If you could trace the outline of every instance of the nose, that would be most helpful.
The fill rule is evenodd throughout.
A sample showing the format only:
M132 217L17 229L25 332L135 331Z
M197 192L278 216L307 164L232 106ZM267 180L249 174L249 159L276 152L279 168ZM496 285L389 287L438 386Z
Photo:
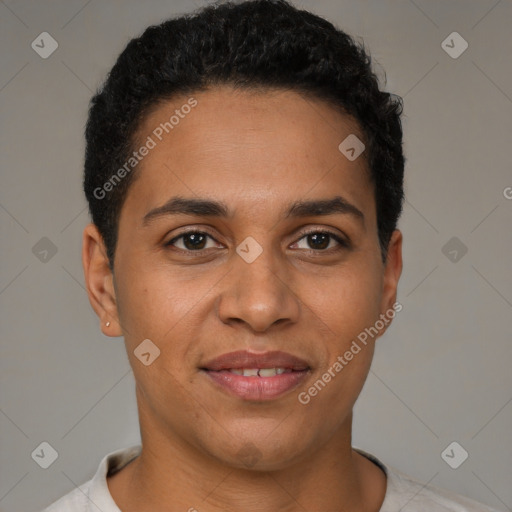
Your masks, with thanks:
M277 263L276 258L269 250L264 250L258 258L250 264L245 261L236 254L233 255L233 267L224 281L222 290L217 300L217 313L221 321L227 324L243 324L255 332L265 332L275 324L284 324L297 322L300 310L300 301L291 288L288 276L289 272L284 268L284 264Z

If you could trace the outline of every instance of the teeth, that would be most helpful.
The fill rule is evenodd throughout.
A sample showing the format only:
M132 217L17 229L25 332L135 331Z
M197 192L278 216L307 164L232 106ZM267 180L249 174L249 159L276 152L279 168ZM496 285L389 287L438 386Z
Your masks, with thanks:
M273 368L270 368L266 369L260 369L259 372L259 376L262 377L272 377L276 375L277 373L277 369Z
M258 376L258 369L243 369L243 376L245 377L254 376Z
M277 368L265 368L257 369L259 368L249 369L230 369L229 371L234 374L239 375L246 377L254 376L267 377L273 377L277 375L280 375L288 371L284 368L279 367ZM292 370L288 370L289 373Z

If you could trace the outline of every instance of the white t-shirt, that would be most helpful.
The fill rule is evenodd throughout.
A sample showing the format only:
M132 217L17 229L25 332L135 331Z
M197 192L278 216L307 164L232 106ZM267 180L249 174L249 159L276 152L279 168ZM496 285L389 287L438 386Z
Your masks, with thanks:
M428 485L423 484L393 468L386 466L374 456L358 448L353 448L379 466L387 474L387 487L384 500L379 512L498 512L496 509L492 509L475 501L457 494ZM108 489L106 476L120 470L141 453L141 445L131 447L115 451L105 456L102 460L93 478L79 487L73 490L46 508L41 512L121 512L112 497Z

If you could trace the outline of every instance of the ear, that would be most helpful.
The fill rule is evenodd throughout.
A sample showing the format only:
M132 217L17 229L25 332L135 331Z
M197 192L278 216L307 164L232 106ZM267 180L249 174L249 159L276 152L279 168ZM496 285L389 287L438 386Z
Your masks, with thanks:
M385 264L383 279L382 296L380 309L380 313L383 314L390 310L395 311L393 306L396 302L398 284L401 274L403 265L402 260L402 234L400 230L394 230L390 239L388 246L387 256ZM383 334L387 327L380 332Z
M82 243L82 261L84 272L86 288L90 303L100 320L100 328L104 335L113 337L122 336L122 332L119 321L112 271L110 269L106 249L101 235L95 224L91 223L84 228ZM107 321L111 324L107 327L106 325Z

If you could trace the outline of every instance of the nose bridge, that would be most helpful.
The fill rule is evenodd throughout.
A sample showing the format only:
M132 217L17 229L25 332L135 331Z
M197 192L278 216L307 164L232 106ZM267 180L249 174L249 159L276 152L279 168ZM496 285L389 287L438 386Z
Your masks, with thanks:
M241 321L249 325L254 331L264 331L278 321L296 321L299 311L298 300L290 288L290 284L286 282L288 273L285 268L286 262L271 248L270 237L266 237L267 244L263 246L249 237L237 246L237 253L233 255L232 268L227 286L223 291L220 298L218 311L220 319L226 323L234 320Z

